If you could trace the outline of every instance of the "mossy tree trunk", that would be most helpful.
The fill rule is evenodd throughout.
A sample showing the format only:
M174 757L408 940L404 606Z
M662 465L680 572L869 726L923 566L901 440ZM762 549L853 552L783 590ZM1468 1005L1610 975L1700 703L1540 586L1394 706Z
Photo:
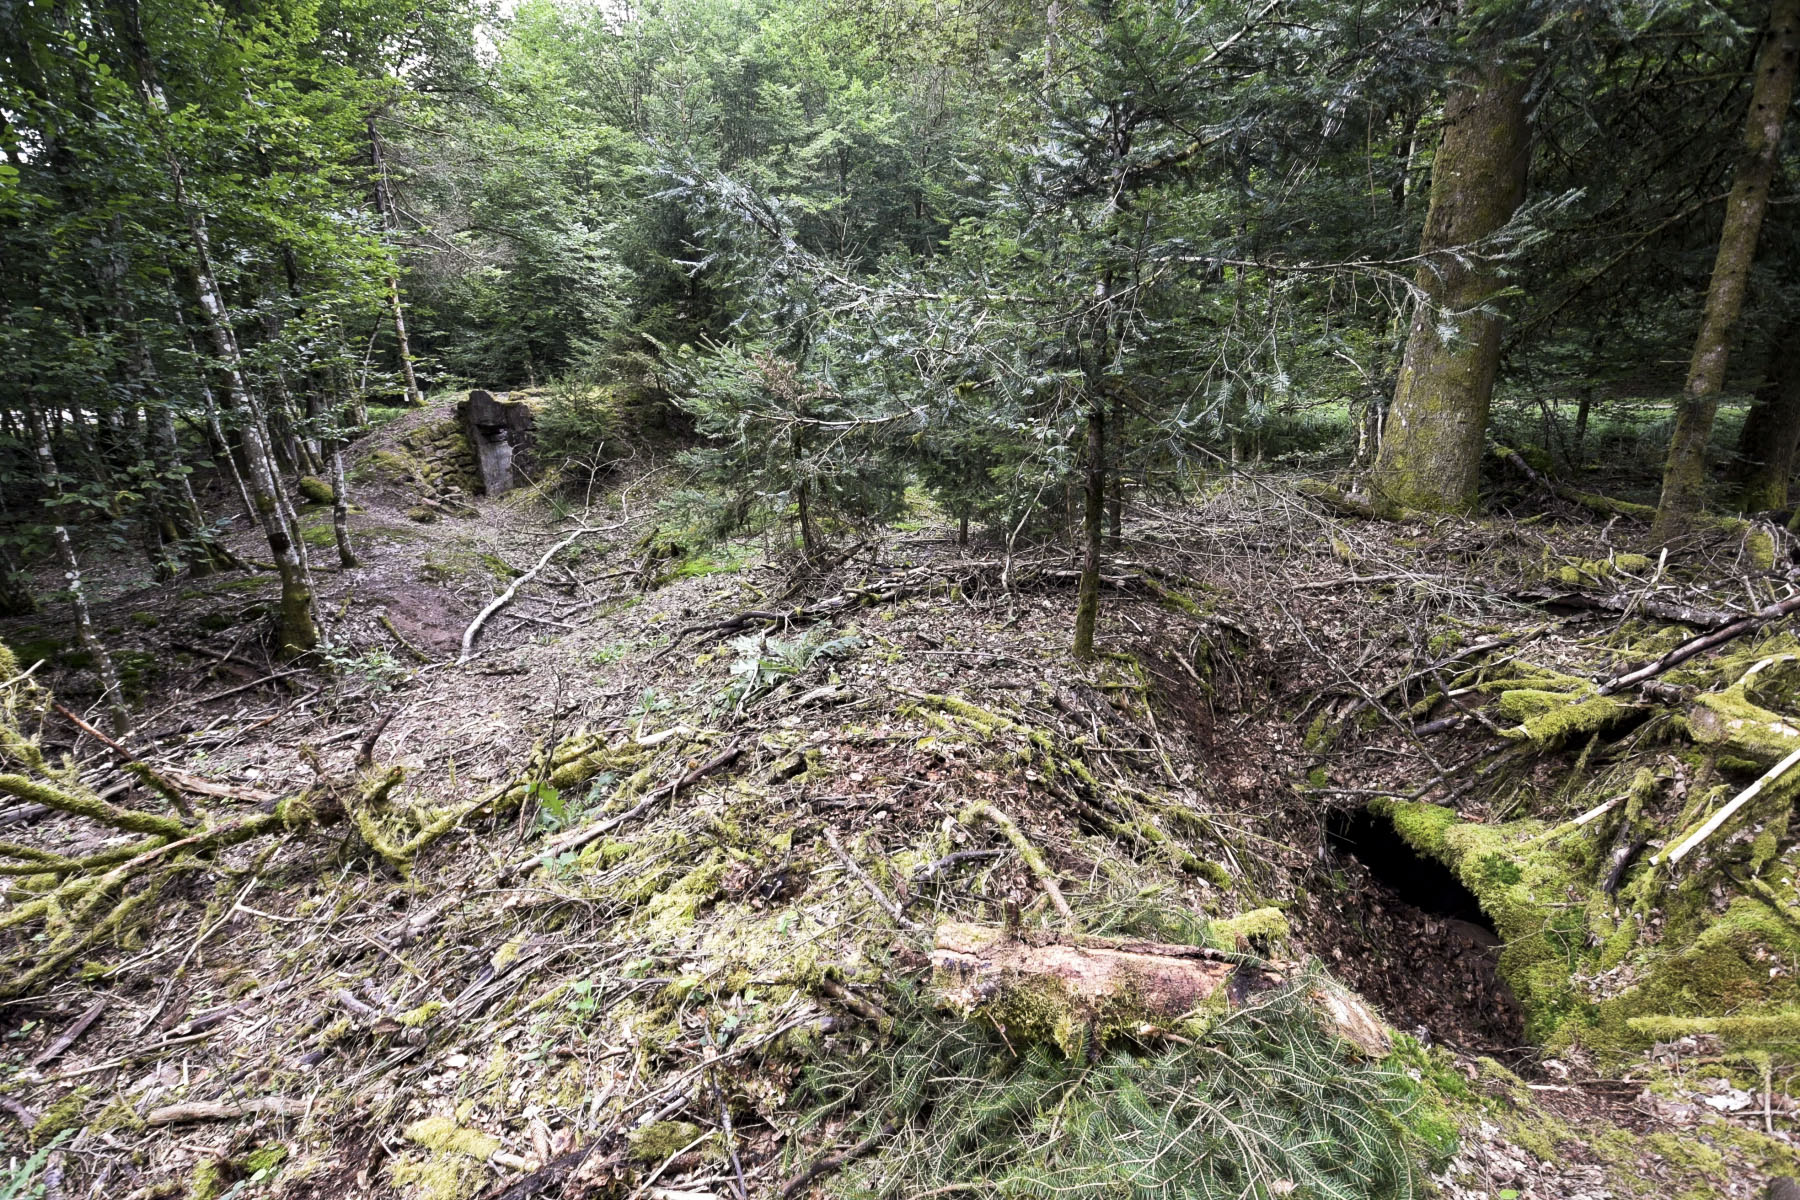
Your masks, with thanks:
M1502 286L1497 266L1476 245L1509 222L1524 196L1530 146L1526 101L1527 82L1513 65L1497 61L1471 70L1445 101L1443 131L1432 172L1431 195L1421 246L1424 260L1415 277L1420 292L1374 471L1373 486L1385 499L1406 507L1437 511L1473 508L1478 498L1478 477L1500 347L1501 321L1489 308Z
M1073 650L1078 659L1092 659L1099 606L1101 554L1105 520L1107 471L1104 403L1096 399L1090 403L1087 420L1084 491L1083 562L1078 588L1078 597Z
M1719 395L1725 381L1733 337L1743 306L1773 177L1778 164L1784 119L1792 98L1800 52L1800 0L1772 0L1769 28L1758 56L1745 128L1743 152L1727 203L1715 264L1683 392L1678 404L1653 533L1665 541L1686 531L1702 511L1707 473L1707 452Z
M1800 442L1800 317L1790 321L1771 342L1764 383L1757 391L1740 435L1738 450L1742 488L1738 507L1746 513L1786 509L1796 449Z

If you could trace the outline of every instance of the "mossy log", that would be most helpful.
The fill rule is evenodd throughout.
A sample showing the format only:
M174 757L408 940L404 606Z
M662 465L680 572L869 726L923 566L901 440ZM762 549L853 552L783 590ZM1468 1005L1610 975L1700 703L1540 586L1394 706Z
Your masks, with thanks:
M1072 1057L1115 1038L1179 1037L1181 1026L1221 1015L1287 983L1296 974L1291 966L1195 946L1083 936L1051 936L955 922L938 926L932 959L935 989L941 1004L966 1016L987 1018L1013 1043L1051 1041ZM1336 985L1322 984L1312 994L1324 1024L1365 1055L1382 1056L1392 1047L1386 1027L1362 999Z

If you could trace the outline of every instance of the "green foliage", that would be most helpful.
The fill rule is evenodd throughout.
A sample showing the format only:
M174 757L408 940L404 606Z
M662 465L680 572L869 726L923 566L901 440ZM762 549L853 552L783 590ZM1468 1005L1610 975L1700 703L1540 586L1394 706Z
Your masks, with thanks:
M45 1195L45 1185L40 1176L50 1155L65 1141L74 1135L74 1130L66 1129L57 1133L23 1161L14 1160L0 1176L0 1200L34 1200Z
M854 633L837 636L828 628L820 627L808 631L798 638L783 640L759 633L733 639L730 645L737 657L731 668L733 680L721 693L720 703L735 713L743 712L782 683L799 676L816 661L845 657L862 645L862 638Z
M896 1045L858 1061L836 1058L811 1068L801 1092L816 1105L809 1120L820 1123L854 1102L900 1127L873 1159L845 1173L833 1189L844 1196L876 1196L900 1178L917 1193L978 1179L997 1196L1275 1199L1287 1194L1360 1200L1416 1196L1424 1188L1410 1157L1421 1144L1409 1127L1418 1107L1399 1078L1380 1067L1346 1061L1307 998L1313 979L1304 973L1292 985L1221 1018L1194 1044L1106 1052L1095 1062L1071 1061L1046 1044L1018 1053L1000 1035L971 1023L930 1015L907 1025Z

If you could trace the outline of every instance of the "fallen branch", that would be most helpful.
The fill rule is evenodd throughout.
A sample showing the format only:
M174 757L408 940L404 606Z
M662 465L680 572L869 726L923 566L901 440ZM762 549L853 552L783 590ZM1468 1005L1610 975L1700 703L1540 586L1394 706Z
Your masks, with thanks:
M1597 689L1599 695L1606 695L1638 685L1707 650L1759 629L1800 610L1800 592L1795 595L1738 619L1723 627L1688 640L1653 662L1605 681Z
M148 786L166 798L184 818L192 819L195 814L175 784L165 779L123 746L94 727L58 702L52 701L52 707L86 734L94 738L123 762L129 770Z
M859 866L842 845L835 830L827 825L824 830L825 840L846 871L863 887L900 927L909 931L920 931L924 927L906 917L898 904L886 895L875 881Z
M467 663L472 656L474 643L486 622L497 612L511 602L521 587L536 577L550 562L555 555L583 536L620 527L615 525L603 527L580 527L550 548L531 569L514 578L508 587L476 615L462 635L460 655L457 660L458 666Z
M780 1200L790 1200L818 1180L833 1174L870 1153L896 1133L899 1127L896 1123L889 1122L861 1141L839 1154L820 1157L783 1185L779 1194Z
M103 996L92 1004L81 1014L41 1053L30 1061L31 1069L41 1068L62 1055L89 1029L110 1004L110 997Z
M1677 863L1718 829L1734 814L1759 795L1768 787L1777 782L1800 761L1800 749L1797 749L1771 768L1718 811L1696 831L1667 853L1654 856L1651 861L1653 865L1665 860L1671 864Z
M301 1117L307 1114L310 1105L304 1100L279 1096L263 1096L228 1102L197 1101L173 1105L152 1110L144 1119L148 1126L157 1126L195 1121L230 1120L251 1116Z
M1072 928L1075 924L1075 918L1061 890L1055 875L1037 847L1030 842L1012 819L985 801L978 801L966 806L957 819L966 826L971 826L978 820L985 819L996 827L1012 843L1047 894L1052 905Z

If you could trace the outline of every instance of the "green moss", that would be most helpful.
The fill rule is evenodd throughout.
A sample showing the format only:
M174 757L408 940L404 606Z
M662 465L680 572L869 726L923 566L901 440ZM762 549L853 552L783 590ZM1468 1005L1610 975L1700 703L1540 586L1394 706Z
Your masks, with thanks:
M402 1026L411 1027L423 1026L445 1007L445 1002L438 1000L432 1000L399 1015L398 1021Z
M647 1166L657 1166L701 1137L702 1131L699 1126L683 1121L661 1121L633 1130L627 1137L630 1158Z
M159 615L153 612L144 611L130 613L129 619L132 623L142 628L152 629L160 625L161 619Z
M297 482L297 489L305 502L312 504L330 505L334 501L333 487L326 481L315 476L301 476Z
M30 1142L35 1147L42 1146L61 1132L81 1127L90 1094L88 1088L79 1088L60 1098L46 1109L30 1130Z
M253 1150L244 1160L244 1168L253 1175L271 1172L282 1165L290 1155L287 1147L278 1143L272 1143Z
M461 1125L452 1117L440 1115L416 1121L404 1129L406 1139L424 1150L424 1154L408 1154L392 1162L391 1173L395 1184L410 1191L419 1200L465 1200L479 1191L487 1176L485 1164L501 1147L501 1141L493 1136Z
M1235 949L1241 937L1253 943L1260 939L1271 947L1281 944L1291 937L1289 922L1282 911L1272 906L1255 909L1229 919L1212 922L1209 940L1216 948L1228 950Z
M1741 756L1766 765L1776 762L1800 746L1800 729L1779 714L1756 703L1750 693L1750 684L1741 680L1724 689L1698 696L1687 712L1686 723L1690 735L1701 745L1725 748Z
M236 1180L236 1173L228 1160L215 1158L204 1158L196 1165L191 1175L187 1192L188 1200L215 1200Z
M500 1140L493 1135L460 1125L453 1117L440 1115L424 1118L405 1127L404 1135L408 1141L430 1150L464 1156L484 1162L502 1147Z
M1771 1014L1737 1017L1701 1017L1644 1016L1628 1018L1626 1023L1633 1032L1653 1041L1672 1041L1689 1035L1717 1035L1729 1046L1765 1046L1771 1043L1800 1043L1800 1009L1785 1009Z

